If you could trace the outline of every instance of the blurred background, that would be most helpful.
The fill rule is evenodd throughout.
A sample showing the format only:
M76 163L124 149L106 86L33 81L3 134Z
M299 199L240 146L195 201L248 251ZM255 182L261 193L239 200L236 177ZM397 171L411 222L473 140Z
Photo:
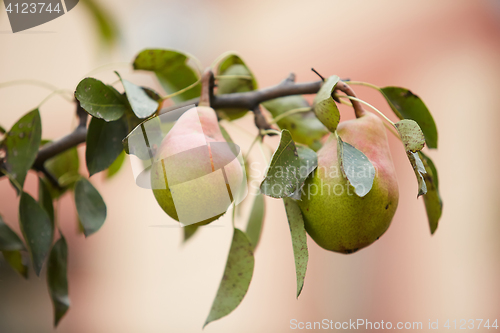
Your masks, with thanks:
M325 76L334 75L384 86L391 85L407 87L422 98L434 116L439 132L439 149L429 152L438 168L444 208L438 231L431 237L422 198L416 200L417 184L401 143L389 135L400 188L399 207L389 230L374 245L348 256L325 251L309 239L310 259L302 296L295 298L295 271L291 241L282 201L266 198L266 218L251 286L241 305L228 316L207 326L203 332L289 332L290 321L353 320L422 322L426 329L429 319L443 325L447 319L500 319L500 208L498 151L500 114L500 2L496 0L262 1L159 1L101 0L98 5L114 20L100 19L107 37L103 38L88 5L80 4L63 17L24 32L12 34L5 11L0 9L0 82L24 79L42 80L60 88L74 90L78 82L96 68L103 69L91 75L111 83L116 80L113 69L132 81L161 89L150 74L134 73L127 64L144 48L173 48L196 55L206 67L223 51L237 50L256 75L260 88L276 84L293 71L299 81L318 80L310 70L312 66ZM222 275L231 238L230 217L217 221L218 227L204 228L186 244L182 244L182 229L161 210L150 191L135 186L129 162L116 177L106 182L100 173L91 179L100 191L108 207L108 219L100 231L87 239L78 232L75 205L69 192L58 202L58 220L69 244L69 281L71 308L58 327L58 332L200 332L211 306ZM0 332L52 332L52 307L43 278L20 279L0 258ZM7 129L27 111L36 107L51 91L34 86L22 85L0 89L0 124ZM74 105L56 95L41 107L44 139L56 139L70 132L76 125ZM6 222L18 231L17 197L6 179L0 180L0 211ZM245 150L256 132L250 114L227 128ZM368 88L355 86L357 94L395 119L383 98ZM36 193L36 176L31 174L26 184L27 192ZM353 118L352 110L342 108L342 119ZM236 224L245 225L248 204ZM255 161L263 160L257 149L251 155ZM79 147L80 157L84 161L84 147ZM82 173L89 175L82 162Z

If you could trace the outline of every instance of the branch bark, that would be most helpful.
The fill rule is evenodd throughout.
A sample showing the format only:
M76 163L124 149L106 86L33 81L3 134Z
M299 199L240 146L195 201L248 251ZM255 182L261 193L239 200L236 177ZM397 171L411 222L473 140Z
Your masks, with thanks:
M277 85L262 89L248 92L211 96L211 105L214 109L235 108L242 108L254 111L256 118L256 125L265 129L271 126L265 120L260 111L260 104L266 101L281 97L293 95L298 95L313 94L318 92L323 82L320 80L311 82L295 83L295 76L292 72L287 78ZM85 142L87 133L87 120L88 116L77 100L77 115L79 119L79 124L75 130L71 133L58 140L45 145L38 152L33 168L38 171L47 173L44 167L45 161L69 149ZM184 106L194 105L198 105L200 99L196 98L167 108L162 109L161 114ZM351 88L341 80L338 85L338 89L351 96L356 96ZM362 109L361 105L357 106L355 103L360 104L356 101L353 102L357 117L361 115ZM48 176L49 180L54 177Z

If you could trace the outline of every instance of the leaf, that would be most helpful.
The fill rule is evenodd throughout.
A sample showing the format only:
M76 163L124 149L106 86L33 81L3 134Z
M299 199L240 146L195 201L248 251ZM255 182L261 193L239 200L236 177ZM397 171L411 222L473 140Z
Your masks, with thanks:
M385 87L380 89L391 108L400 119L411 119L417 122L424 134L427 145L430 148L437 148L438 137L437 130L433 117L426 106L420 98L407 89L398 87Z
M109 167L106 174L106 178L109 179L113 177L113 176L117 174L123 165L125 160L125 152L122 150L118 157L115 160Z
M263 194L276 198L280 198L292 195L296 189L300 182L300 176L298 173L300 169L300 163L295 145L290 134L286 129L281 132L281 138L279 146L274 153L265 178L261 184L260 188Z
M423 197L430 228L432 235L437 230L438 224L440 218L442 214L443 203L439 193L438 184L438 177L437 170L432 160L422 152L419 152L419 156L421 157L423 164L427 173L423 175L426 185L427 189L427 193Z
M198 225L193 225L193 224L191 225L187 225L183 227L183 241L186 242L197 232L199 227Z
M292 137L295 142L304 144L316 151L320 149L322 145L321 140L325 135L329 133L328 129L321 123L312 110L309 112L304 112L293 114L279 120L276 124L282 129L286 129L291 132ZM271 114L275 118L288 111L311 106L302 95L293 95L291 96L282 97L264 102L263 105Z
M80 180L76 182L75 189L75 200L78 216L84 229L84 233L86 237L90 236L101 228L106 218L106 206L100 194L88 180L82 177Z
M332 96L336 86L339 81L339 77L335 75L331 76L324 82L319 91L314 99L313 108L317 118L333 133L336 129L340 120L340 114L336 104Z
M235 228L231 245L224 273L210 312L203 327L209 323L225 316L232 312L242 301L249 287L252 278L254 266L254 258L252 248L252 244L244 232Z
M173 50L161 49L146 49L139 53L133 63L134 70L145 70L154 72L163 88L169 95L195 83L199 79L199 75L192 67L187 64L189 57L185 54ZM172 98L175 103L199 97L201 93L201 84L199 84L179 95Z
M68 280L67 276L68 262L68 247L65 239L61 232L61 237L53 246L49 256L47 267L47 283L54 309L54 325L56 327L69 308L70 304L68 293Z
M375 175L375 168L365 154L348 143L343 141L340 136L338 136L337 147L337 153L341 171L343 175L355 189L355 193L360 197L363 197L370 192L371 188L372 188Z
M75 92L75 98L79 101L82 108L88 113L94 117L108 121L114 121L122 117L127 107L124 97L113 87L93 78L84 78L78 85Z
M19 237L3 220L2 216L0 216L0 251L6 251L25 250L25 247L22 241Z
M17 121L6 135L4 140L1 145L0 149L5 151L4 165L2 166L22 188L28 171L31 168L36 158L41 141L41 131L42 131L40 114L38 108L25 115Z
M38 197L38 201L39 203L44 209L48 215L52 223L54 223L54 212L53 201L50 190L44 179L40 178L39 177Z
M425 146L425 141L423 133L418 124L414 121L410 119L403 119L395 124L396 127L400 135L406 151L410 151L414 153L421 150Z
M127 154L136 156L143 161L153 159L156 153L156 151L160 146L164 136L161 125L161 121L159 117L156 116L143 122L132 130L122 141L123 149Z
M246 92L256 90L258 85L254 75L242 59L237 54L230 54L223 60L219 64L217 72L218 77L217 80L217 90L216 94L219 95L240 92ZM228 109L216 110L223 115L222 118L226 118L229 120L234 120L240 118L246 114L249 110L242 108L232 108ZM238 78L232 77L229 76L242 76ZM245 75L249 78L244 78Z
M265 208L265 204L264 197L261 193L255 196L254 201L249 218L246 229L246 233L253 246L253 250L255 250L259 242L262 230L263 220L264 222Z
M91 14L92 18L93 18L102 41L111 46L115 44L118 38L118 29L115 21L112 16L107 13L96 1L92 0L81 0L82 4L84 4Z
M300 200L301 196L302 189L304 185L305 181L312 172L316 169L318 164L318 160L316 152L309 148L304 146L298 146L296 147L298 155L300 165L299 170L299 174L300 178L299 183L294 193L290 197L297 200Z
M422 195L426 194L427 192L427 188L424 176L426 174L426 170L424 166L422 161L419 156L418 153L414 153L410 151L411 152L407 152L407 155L414 170L418 183L418 193L417 198Z
M53 229L53 225L48 214L30 195L24 192L21 195L19 207L20 225L29 253L31 257L36 275L39 276L43 264L49 252L52 243L54 230Z
M106 122L100 119L92 118L90 122L87 134L86 159L87 168L89 172L89 177L108 168L118 157L123 150L122 141L127 135L127 127L124 121L120 120L111 122Z
M144 89L136 85L129 81L123 79L116 70L115 72L121 81L125 91L127 100L128 100L133 111L136 116L141 119L146 118L152 115L159 107L159 103L150 97Z
M306 271L309 258L307 244L307 238L302 214L298 205L292 198L283 198L287 217L291 234L294 255L297 283L297 292L296 297L298 298L303 288Z
M12 268L24 278L27 279L28 277L28 267L27 263L20 250L15 250L17 251L2 251L2 253L4 257L7 262L11 267Z
M53 199L57 198L61 195L80 178L79 171L79 158L77 149L74 147L63 152L48 160L44 164L45 168L58 182L62 189L57 189L49 182L45 182L50 192Z

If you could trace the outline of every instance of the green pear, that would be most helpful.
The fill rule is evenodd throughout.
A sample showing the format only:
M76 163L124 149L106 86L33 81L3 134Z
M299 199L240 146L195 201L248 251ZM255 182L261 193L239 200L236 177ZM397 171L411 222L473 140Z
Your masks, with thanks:
M209 223L222 216L235 199L240 196L242 191L246 189L246 179L244 170L237 158L236 146L226 142L220 130L216 114L212 108L205 106L199 106L186 111L178 120L163 140L157 153L151 169L151 183L154 195L159 205L169 216L185 225L201 225Z
M337 127L337 133L345 142L349 143L365 154L375 168L375 177L370 192L363 197L359 197L341 171L337 155L337 139L332 133L324 145L318 152L318 167L306 181L299 204L303 215L306 231L316 243L325 249L346 254L352 253L373 243L388 229L397 208L399 195L396 174L389 148L387 136L382 120L370 112L366 112L358 118L343 122Z

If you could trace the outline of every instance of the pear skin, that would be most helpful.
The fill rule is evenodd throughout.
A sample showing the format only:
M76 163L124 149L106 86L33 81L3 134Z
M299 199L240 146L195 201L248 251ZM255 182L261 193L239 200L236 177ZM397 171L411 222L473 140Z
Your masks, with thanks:
M151 170L151 181L154 195L159 205L169 216L185 225L195 224L200 225L209 223L221 217L234 200L233 196L246 181L243 169L235 154L231 151L220 130L215 112L212 108L202 106L193 108L187 111L180 117L164 139L161 144Z
M399 194L396 174L389 148L386 132L382 120L372 113L367 112L362 116L356 119L343 122L337 128L338 135L346 142L352 145L366 155L375 168L375 175L371 191L363 197L357 196L353 188L342 174L337 157L337 140L332 133L325 144L318 152L318 167L306 181L299 204L303 215L306 231L317 244L328 250L347 254L352 253L371 244L384 234L390 225L398 204Z

